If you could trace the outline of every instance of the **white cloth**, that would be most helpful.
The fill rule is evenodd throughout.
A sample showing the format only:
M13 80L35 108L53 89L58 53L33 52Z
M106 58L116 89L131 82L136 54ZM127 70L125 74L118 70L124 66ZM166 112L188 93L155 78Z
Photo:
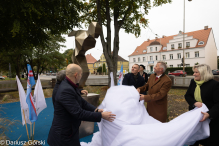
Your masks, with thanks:
M204 105L200 108L196 108L190 111L183 114L171 121L167 123L162 123L153 118L154 117L149 116L145 108L143 101L139 102L139 94L136 89L132 86L126 86L123 85L119 86L114 86L109 89L108 90L104 100L98 108L103 109L106 111L110 111L116 115L114 122L109 122L103 119L98 124L100 131L95 133L92 139L91 143L87 143L81 142L81 146L141 146L180 146L186 144L193 144L195 141L206 138L210 135L209 128L209 119L203 122L199 122L203 116L200 111L206 112L209 109Z

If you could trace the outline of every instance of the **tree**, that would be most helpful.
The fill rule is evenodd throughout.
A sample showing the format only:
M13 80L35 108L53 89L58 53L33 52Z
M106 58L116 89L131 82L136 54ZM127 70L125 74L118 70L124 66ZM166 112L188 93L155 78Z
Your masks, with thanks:
M82 17L82 21L87 23L87 24L91 22L92 21L97 21L100 25L102 29L103 30L103 26L105 26L107 30L106 39L106 41L104 35L102 30L102 32L100 36L103 49L104 56L105 56L108 67L109 84L109 86L111 81L110 76L110 72L113 72L114 78L114 83L117 84L116 74L117 72L117 64L119 48L119 33L121 29L124 29L126 33L131 33L135 35L137 37L139 36L141 31L141 27L146 28L148 23L148 19L144 18L148 13L148 11L151 7L151 3L150 0L125 0L121 1L115 0L90 0L89 3L85 3L85 7L83 10L84 14ZM154 0L153 2L153 6L159 6L163 4L169 3L172 1L170 0ZM112 49L111 44L111 22L113 19L114 27L114 32L113 49ZM111 55L112 50L113 51L113 52Z
M73 63L71 58L73 54L73 50L75 49L69 49L65 50L65 52L63 54L66 60L67 59L68 60L68 64L66 64L66 66L71 63Z
M39 46L46 46L48 41L49 41L50 37L46 32L50 31L51 35L60 35L61 33L65 33L69 30L72 30L74 26L80 27L80 13L83 8L83 3L78 0L55 0L51 1L45 0L0 0L0 19L1 17L0 26L0 51L11 51L8 54L13 62L16 63L16 73L20 78L20 70L22 65L21 61L23 57L23 52L29 52L31 55L33 50L28 50L31 49L36 48Z
M103 67L103 72L106 72L106 67L104 62Z

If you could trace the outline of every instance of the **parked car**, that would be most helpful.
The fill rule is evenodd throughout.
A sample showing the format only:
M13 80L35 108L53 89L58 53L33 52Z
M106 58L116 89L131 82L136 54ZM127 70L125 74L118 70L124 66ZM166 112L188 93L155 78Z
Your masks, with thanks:
M155 73L156 72L152 71L147 73L148 77L150 77L150 75Z
M187 76L187 73L185 71L181 70L177 70L173 72L168 74L168 75L181 76L182 78L183 74L186 76Z
M6 79L2 76L0 76L0 80L4 80Z
M213 75L219 75L219 70L217 69L213 70L212 71Z

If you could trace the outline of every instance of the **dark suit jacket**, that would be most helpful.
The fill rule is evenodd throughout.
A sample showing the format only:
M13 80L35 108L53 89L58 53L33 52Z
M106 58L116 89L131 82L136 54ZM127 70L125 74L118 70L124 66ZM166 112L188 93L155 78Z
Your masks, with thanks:
M143 72L142 77L144 78L145 82L146 84L148 80L148 76L146 72Z
M61 83L58 88L57 92L55 96L54 105L54 116L51 128L48 137L47 141L50 146L80 146L79 137L79 127L81 123L81 120L85 121L100 122L101 118L101 113L98 113L94 112L94 111L96 107L92 105L87 102L82 98L78 89L78 88L73 87L70 82L66 79L61 82Z
M149 115L158 120L162 122L166 122L167 118L167 95L172 85L172 81L171 80L167 75L163 74L162 75L160 78L155 81L156 77L156 74L151 74L149 79L147 83L143 86L139 88L141 92L148 91L148 95L144 95L144 99L146 103L147 101L147 110Z
M145 83L145 81L143 77L138 73L138 77L137 82L135 81L134 76L132 73L129 73L125 75L123 80L122 85L126 85L133 86L136 88L143 86Z
M218 144L219 126L219 82L216 81L212 79L204 83L200 86L202 102L207 106L209 110L208 112L210 116L209 118L211 119L210 126L210 137L204 140L200 141L201 144L208 145L214 145L216 141ZM194 97L194 93L196 86L194 79L192 79L190 83L190 85L185 95L185 98L189 105L189 110L195 108L194 103L197 102Z

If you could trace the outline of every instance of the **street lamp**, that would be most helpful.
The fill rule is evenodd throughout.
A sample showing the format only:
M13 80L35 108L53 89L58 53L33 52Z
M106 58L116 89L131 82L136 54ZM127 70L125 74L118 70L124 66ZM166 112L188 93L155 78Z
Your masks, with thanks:
M185 29L185 0L184 1L184 11L183 24L183 71L185 71L185 62L184 49L184 45L185 37L184 39ZM191 1L193 0L189 0L187 1Z

